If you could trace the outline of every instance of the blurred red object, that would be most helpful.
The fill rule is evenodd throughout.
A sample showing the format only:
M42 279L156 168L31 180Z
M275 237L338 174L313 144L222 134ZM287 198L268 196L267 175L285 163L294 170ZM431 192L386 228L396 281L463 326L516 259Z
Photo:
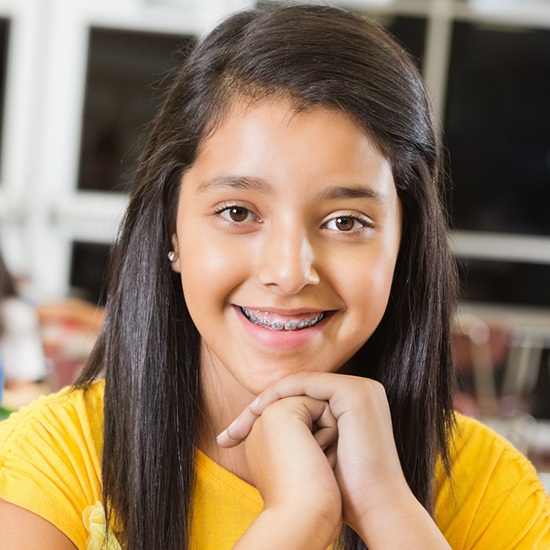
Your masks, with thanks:
M94 345L102 325L104 317L104 309L100 307L80 299L69 299L64 301L39 305L38 312L41 328L44 350L48 363L48 385L53 392L65 386L73 383L91 351Z

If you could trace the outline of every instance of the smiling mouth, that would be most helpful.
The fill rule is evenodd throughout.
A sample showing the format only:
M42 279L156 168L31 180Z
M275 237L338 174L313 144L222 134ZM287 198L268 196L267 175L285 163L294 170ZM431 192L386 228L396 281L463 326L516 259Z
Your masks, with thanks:
M241 306L240 308L244 316L252 323L269 330L284 331L297 331L312 327L320 322L325 316L324 311L314 316L300 316L296 318L283 319L275 314L268 312L252 311L245 307Z

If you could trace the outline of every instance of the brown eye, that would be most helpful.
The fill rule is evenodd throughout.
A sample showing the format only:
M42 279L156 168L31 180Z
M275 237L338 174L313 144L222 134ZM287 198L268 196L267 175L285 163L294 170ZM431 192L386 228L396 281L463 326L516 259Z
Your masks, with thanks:
M245 207L237 205L232 206L225 206L218 210L215 214L229 222L236 224L241 224L247 222L259 221L257 215L252 211Z
M338 233L343 233L358 234L372 226L371 221L365 216L353 215L343 215L334 217L322 225L325 228Z
M246 220L249 214L249 212L246 208L238 207L231 207L228 211L229 216L231 220L231 221L238 222L242 222Z
M335 219L335 225L338 230L341 231L345 232L353 230L355 226L356 220L352 218L348 217L340 217Z

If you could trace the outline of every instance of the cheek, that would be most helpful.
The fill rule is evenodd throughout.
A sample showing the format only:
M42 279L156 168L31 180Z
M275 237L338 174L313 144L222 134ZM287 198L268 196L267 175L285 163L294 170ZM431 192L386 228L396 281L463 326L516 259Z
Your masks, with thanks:
M347 282L343 281L343 287L347 295L348 304L355 306L357 316L361 318L360 323L368 326L369 331L373 331L380 321L385 312L391 291L394 269L394 262L390 260L378 262L368 259L358 263L362 268L354 270L352 279Z
M181 263L181 274L182 286L188 302L196 303L201 302L199 306L205 308L211 307L211 302L218 301L225 298L230 291L246 277L245 269L249 262L243 261L243 257L238 248L233 247L227 243L220 244L204 235L199 238L190 237L180 241Z

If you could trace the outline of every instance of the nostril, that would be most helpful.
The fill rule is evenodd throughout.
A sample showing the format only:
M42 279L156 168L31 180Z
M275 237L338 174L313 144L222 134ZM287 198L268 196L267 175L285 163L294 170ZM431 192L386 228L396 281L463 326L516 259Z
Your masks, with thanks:
M302 227L294 224L290 227L281 228L280 226L267 233L258 259L259 263L259 282L264 285L274 285L280 288L285 294L298 294L305 286L318 284L320 279L314 265L315 252L310 239Z

